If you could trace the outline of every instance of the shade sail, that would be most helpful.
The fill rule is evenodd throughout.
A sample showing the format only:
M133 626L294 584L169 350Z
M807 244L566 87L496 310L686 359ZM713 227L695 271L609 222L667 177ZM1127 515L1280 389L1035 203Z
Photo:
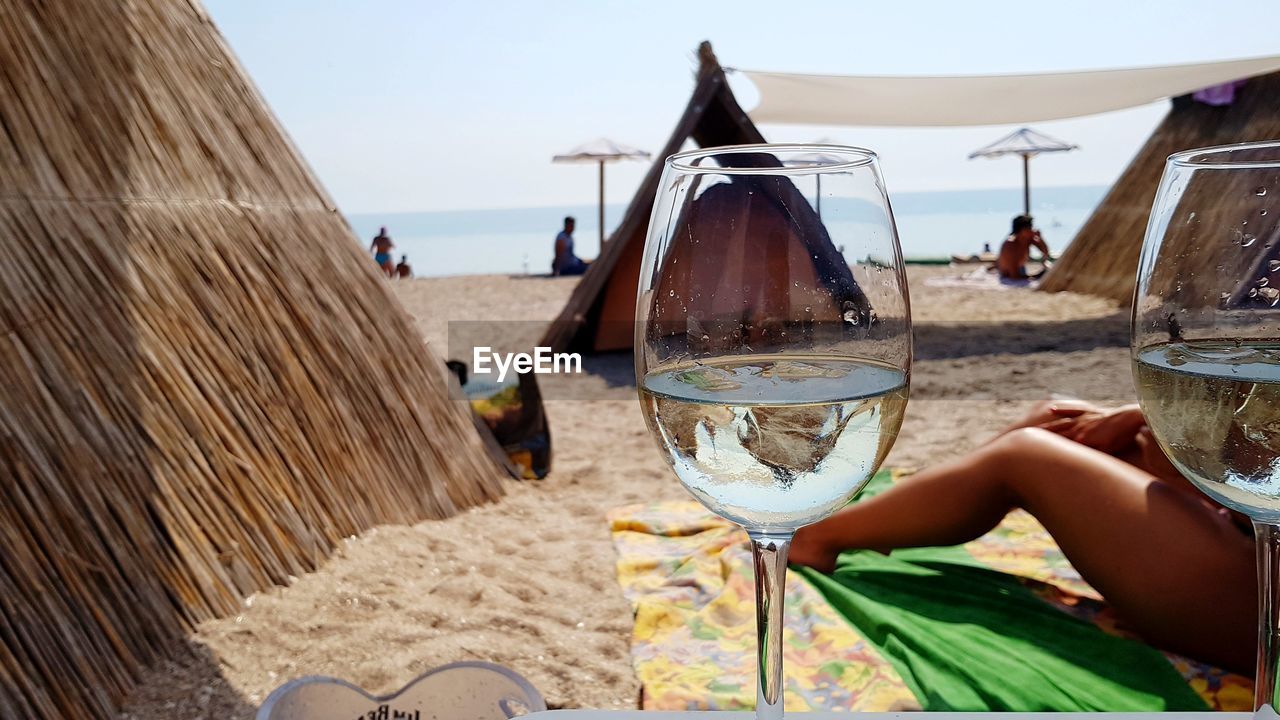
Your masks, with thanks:
M794 74L741 70L758 88L762 100L749 114L756 123L877 126L949 126L1019 124L1082 116L1134 107L1207 87L1280 69L1280 55L1205 63L1059 73L979 76L842 76Z

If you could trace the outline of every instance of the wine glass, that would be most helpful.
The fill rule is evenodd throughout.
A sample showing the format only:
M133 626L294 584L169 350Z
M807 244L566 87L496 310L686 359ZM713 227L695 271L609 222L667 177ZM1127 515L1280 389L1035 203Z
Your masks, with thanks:
M782 610L787 551L795 530L838 511L868 482L896 439L907 401L912 344L907 285L892 212L873 152L858 148L816 145L746 145L685 152L667 158L652 215L639 278L635 354L638 389L648 427L681 483L708 509L746 528L751 541L757 592L758 668L757 719L782 718Z
M1150 429L1176 469L1212 499L1253 519L1259 570L1260 637L1255 685L1255 707L1274 704L1278 652L1276 619L1280 547L1280 272L1280 208L1271 207L1280 191L1280 141L1188 150L1170 156L1153 206L1140 259L1133 308L1131 351L1140 403Z

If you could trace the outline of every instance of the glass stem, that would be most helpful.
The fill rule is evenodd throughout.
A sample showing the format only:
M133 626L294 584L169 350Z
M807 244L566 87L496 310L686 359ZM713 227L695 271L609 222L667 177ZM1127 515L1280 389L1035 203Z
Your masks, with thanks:
M758 642L757 693L756 720L781 720L783 716L783 663L782 648L784 599L788 549L792 538L792 534L771 534L748 532L751 538L756 592L756 607Z
M1253 525L1255 534L1258 574L1259 629L1254 706L1256 710L1265 705L1275 706L1277 671L1280 659L1280 579L1277 575L1280 570L1280 525L1254 520Z

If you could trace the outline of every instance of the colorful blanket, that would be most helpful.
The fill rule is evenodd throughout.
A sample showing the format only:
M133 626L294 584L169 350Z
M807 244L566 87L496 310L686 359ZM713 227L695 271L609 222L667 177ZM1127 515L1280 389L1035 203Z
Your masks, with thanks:
M1043 528L1027 514L1016 511L994 532L962 547L897 551L888 557L870 552L846 553L832 577L806 570L788 572L784 642L787 709L887 711L913 709L983 711L1071 711L1250 710L1253 695L1249 679L1145 646L1124 629L1097 594L1074 571ZM663 502L619 508L608 514L619 558L618 579L636 614L632 643L633 663L643 685L643 709L744 709L754 707L754 592L746 534L692 502ZM875 493L892 484L888 472L880 473L866 492Z

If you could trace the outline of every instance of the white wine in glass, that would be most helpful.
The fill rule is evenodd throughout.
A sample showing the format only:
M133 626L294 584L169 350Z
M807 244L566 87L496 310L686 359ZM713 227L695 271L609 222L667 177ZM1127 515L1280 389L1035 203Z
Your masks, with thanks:
M679 480L708 509L744 527L751 538L756 579L759 650L757 718L772 720L782 717L782 606L787 550L795 530L832 514L852 499L879 467L896 438L907 403L911 354L911 328L907 287L892 213L872 151L836 146L755 145L707 149L668 157L652 216L640 275L635 346L637 381L647 425Z
M1274 705L1280 646L1277 641L1277 572L1280 568L1280 371L1280 210L1272 205L1280 190L1280 143L1268 142L1192 150L1170 155L1152 210L1139 265L1133 306L1132 357L1139 400L1149 428L1172 463L1186 478L1214 500L1253 519L1259 566L1259 637L1254 706Z

